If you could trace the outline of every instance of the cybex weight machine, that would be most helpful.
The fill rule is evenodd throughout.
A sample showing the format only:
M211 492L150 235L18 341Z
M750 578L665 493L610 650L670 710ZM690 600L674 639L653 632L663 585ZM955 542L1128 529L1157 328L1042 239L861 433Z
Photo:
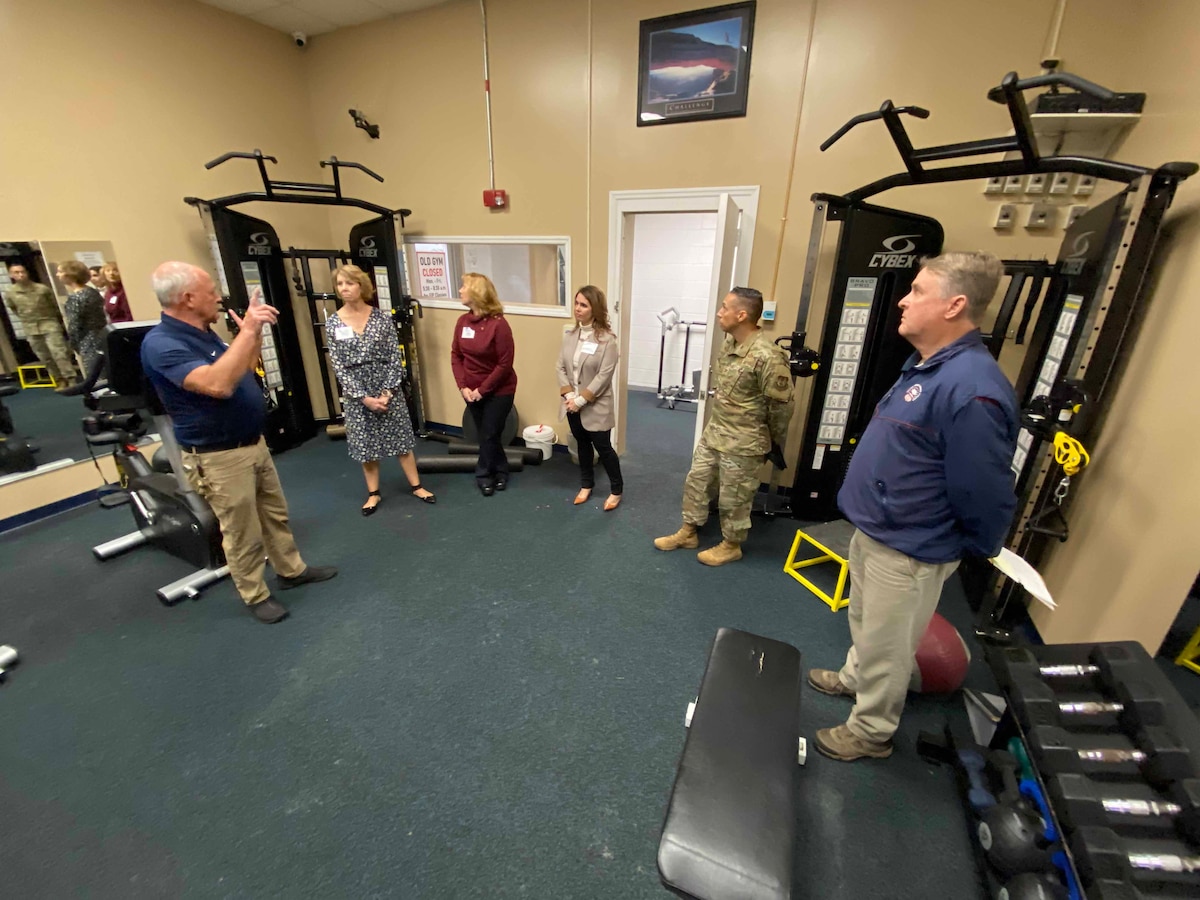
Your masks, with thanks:
M394 221L399 218L401 228L411 209L392 209L343 195L340 180L341 168L356 168L382 183L384 178L359 163L340 161L335 156L319 164L332 169L333 184L271 180L265 163L278 161L256 149L252 152L229 152L205 164L207 170L233 159L252 159L256 161L264 189L208 200L188 196L184 201L198 208L204 222L226 307L244 311L254 288L261 288L266 302L280 310L278 323L263 330L263 382L268 401L267 441L273 451L284 450L314 436L317 427L304 368L299 334L302 327L312 327L330 425L341 422L337 389L325 343L324 319L340 305L336 294L317 291L310 263L316 259L332 269L343 262L357 265L373 279L379 308L391 314L398 329L401 359L406 373L404 391L415 433L425 431L414 318L420 315L420 305L408 295ZM348 250L319 250L283 249L277 233L268 222L235 211L230 207L255 201L315 205L360 207L377 215L351 228ZM296 290L306 298L310 323L302 325L295 314L284 261L291 261Z
M856 125L882 119L906 169L842 195L817 194L796 330L778 341L790 351L793 375L815 378L791 495L792 515L810 522L838 517L836 497L856 445L883 393L893 384L912 348L898 333L898 302L907 292L924 256L940 253L944 235L939 223L925 216L868 204L867 199L896 187L1047 173L1071 173L1126 185L1117 195L1087 211L1068 226L1055 263L1008 263L1009 286L986 343L997 357L1025 285L1030 285L1017 341L1024 339L1033 311L1038 310L1015 389L1024 419L1012 468L1020 504L1007 546L1037 566L1048 539L1066 540L1067 483L1053 452L1053 435L1061 430L1086 443L1094 439L1101 416L1135 332L1144 281L1162 220L1180 182L1198 171L1195 163L1175 162L1153 169L1086 156L1040 156L1023 92L1037 87L1066 88L1106 101L1114 96L1105 88L1064 72L1019 79L1014 71L988 93L988 99L1008 107L1014 135L918 149L913 147L901 116L929 117L927 109L884 102L878 111L854 117L820 147L824 151ZM1016 586L1001 580L985 565L964 568L964 582L980 607L980 632L992 632ZM804 347L815 285L827 281L829 294L818 352ZM929 163L1002 153L1012 159L929 168ZM836 239L832 275L817 272L823 246Z

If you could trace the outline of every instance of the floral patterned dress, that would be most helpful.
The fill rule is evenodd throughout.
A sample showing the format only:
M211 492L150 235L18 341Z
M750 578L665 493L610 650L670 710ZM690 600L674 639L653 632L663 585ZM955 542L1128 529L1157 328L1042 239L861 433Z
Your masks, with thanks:
M335 313L326 320L326 342L338 381L341 386L349 456L356 461L365 462L399 456L412 452L415 442L407 405L400 387L405 376L398 349L398 336L393 320L377 309L373 309L361 334L356 332ZM361 401L364 396L378 397L385 390L392 390L394 394L386 412L380 414L367 409Z
M103 298L94 287L87 285L69 295L65 305L65 316L68 336L71 346L82 358L85 376L90 371L97 356L103 349L104 331L108 323L104 308Z

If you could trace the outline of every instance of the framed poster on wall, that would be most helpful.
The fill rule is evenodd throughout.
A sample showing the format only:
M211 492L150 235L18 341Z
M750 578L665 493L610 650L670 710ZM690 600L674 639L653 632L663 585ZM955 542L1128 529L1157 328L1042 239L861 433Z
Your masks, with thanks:
M638 87L638 126L742 116L746 116L755 2L743 2L640 21Z

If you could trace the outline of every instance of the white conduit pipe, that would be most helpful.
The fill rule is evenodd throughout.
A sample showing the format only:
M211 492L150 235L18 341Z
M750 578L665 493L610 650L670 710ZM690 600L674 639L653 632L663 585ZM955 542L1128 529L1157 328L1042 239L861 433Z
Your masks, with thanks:
M489 63L487 17L485 0L480 0L480 4L483 32L483 52L484 86L487 129L488 158L489 170L489 187L495 191L494 155L493 150L492 117L490 94L490 74Z

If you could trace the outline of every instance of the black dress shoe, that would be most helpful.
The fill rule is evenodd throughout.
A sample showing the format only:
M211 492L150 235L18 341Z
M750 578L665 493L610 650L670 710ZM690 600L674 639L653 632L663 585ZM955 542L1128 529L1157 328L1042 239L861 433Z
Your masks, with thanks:
M268 596L265 600L252 604L249 608L252 615L259 621L265 624L275 624L290 615L286 608L272 597Z
M498 476L495 481L495 491L506 491L508 480L507 476Z
M364 505L361 509L362 514L364 517L373 515L381 504L382 500L381 493L378 491L370 491L368 497L368 503L371 497L380 497L379 502L369 506Z
M425 503L430 504L437 504L436 495L429 491L428 496L422 497L418 496L417 492L424 489L422 485L419 483L411 488L411 492L413 496Z
M338 572L337 568L332 566L308 566L300 575L290 578L278 576L279 585L281 590L292 589L310 583L326 581L336 576Z
M496 489L495 485L486 483L479 484L479 488L483 496L488 497L492 496L495 493Z

